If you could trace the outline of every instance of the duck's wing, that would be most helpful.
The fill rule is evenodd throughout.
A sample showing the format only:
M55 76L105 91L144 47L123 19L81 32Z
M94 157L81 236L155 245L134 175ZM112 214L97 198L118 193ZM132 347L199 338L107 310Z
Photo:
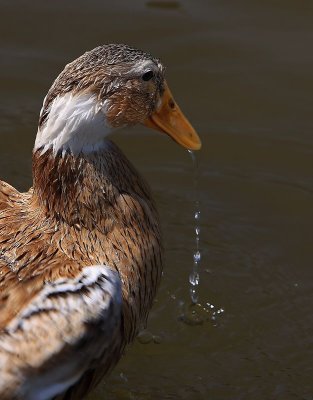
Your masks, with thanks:
M121 287L119 275L104 265L84 267L81 272L73 279L59 279L53 282L44 284L32 298L0 332L0 399L5 400L12 399L35 400L46 400L51 399L64 392L74 384L101 359L105 362L106 354L110 355L120 336L119 332L121 320Z

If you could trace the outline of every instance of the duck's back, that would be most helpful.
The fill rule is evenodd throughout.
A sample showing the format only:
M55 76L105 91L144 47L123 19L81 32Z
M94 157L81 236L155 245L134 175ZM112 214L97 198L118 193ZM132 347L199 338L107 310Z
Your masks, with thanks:
M20 193L15 189L1 181L0 192L0 228L0 296L6 296L6 293L12 293L13 288L25 286L26 282L36 279L43 282L48 281L53 281L62 275L56 275L62 272L57 266L71 264L71 262L52 242L53 235L55 235L55 228L51 220L45 216L41 208L34 205L32 189L26 193ZM18 305L14 305L17 311L19 309ZM0 321L4 318L1 312ZM69 271L63 276L68 276Z

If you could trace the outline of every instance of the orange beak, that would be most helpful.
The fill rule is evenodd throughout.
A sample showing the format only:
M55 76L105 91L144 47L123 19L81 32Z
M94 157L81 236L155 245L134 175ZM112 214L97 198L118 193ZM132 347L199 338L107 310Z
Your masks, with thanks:
M201 147L201 141L198 135L175 102L173 97L166 83L165 84L165 89L161 99L161 103L157 110L153 112L149 118L145 120L144 124L149 127L168 134L171 138L184 147L190 150L199 150Z

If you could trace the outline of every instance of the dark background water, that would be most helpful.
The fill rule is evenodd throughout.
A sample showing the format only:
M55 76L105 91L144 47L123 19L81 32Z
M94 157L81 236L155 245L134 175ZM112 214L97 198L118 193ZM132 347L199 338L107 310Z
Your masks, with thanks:
M111 42L124 42L146 50L161 58L167 66L167 78L178 102L202 137L203 149L197 156L200 167L198 198L201 204L201 267L198 310L202 323L194 326L184 323L181 317L190 301L188 281L194 248L193 214L194 206L192 162L187 153L165 137L140 128L116 134L114 139L151 184L158 204L165 238L166 264L162 284L147 327L158 343L135 344L109 378L89 399L97 399L209 399L216 400L313 399L312 300L312 179L313 7L312 2L239 0L123 1L115 2L90 0L16 1L2 1L0 5L0 164L1 178L24 190L31 185L31 155L41 103L52 81L67 62L96 45ZM221 308L225 311L215 315L213 311Z

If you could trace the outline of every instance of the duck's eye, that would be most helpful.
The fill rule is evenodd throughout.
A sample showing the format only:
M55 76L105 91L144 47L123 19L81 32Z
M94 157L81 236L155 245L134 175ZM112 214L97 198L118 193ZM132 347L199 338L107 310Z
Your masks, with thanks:
M148 81L152 79L154 75L153 71L150 70L146 72L142 75L142 79L145 81Z

